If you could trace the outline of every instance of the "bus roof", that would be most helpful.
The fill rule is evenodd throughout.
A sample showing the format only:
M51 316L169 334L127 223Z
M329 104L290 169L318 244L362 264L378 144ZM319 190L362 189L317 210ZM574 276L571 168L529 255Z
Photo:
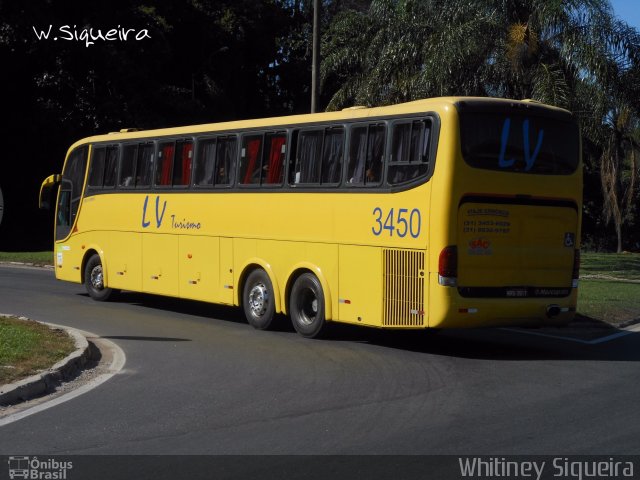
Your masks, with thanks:
M266 118L241 120L145 130L115 132L83 138L72 145L69 151L80 145L90 143L142 139L152 137L175 136L214 132L256 128L318 123L330 121L349 120L373 117L425 112L429 111L442 112L447 110L462 102L471 102L476 105L483 103L492 104L517 104L528 105L537 104L559 112L570 113L563 109L546 105L530 100L516 100L486 97L439 97L435 98L423 99L398 104L376 107L350 107L339 111L292 115Z

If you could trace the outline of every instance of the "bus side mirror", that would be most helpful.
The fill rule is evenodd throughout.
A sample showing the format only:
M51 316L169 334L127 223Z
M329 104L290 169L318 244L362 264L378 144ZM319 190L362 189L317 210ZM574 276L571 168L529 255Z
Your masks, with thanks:
M42 209L49 210L51 207L51 196L53 192L53 189L57 187L60 183L62 179L62 175L58 174L55 174L48 177L42 182L39 195L39 208Z

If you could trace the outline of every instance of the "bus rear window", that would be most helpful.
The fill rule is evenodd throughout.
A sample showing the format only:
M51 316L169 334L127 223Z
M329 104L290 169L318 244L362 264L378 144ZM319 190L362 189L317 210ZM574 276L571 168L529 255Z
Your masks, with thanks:
M579 133L577 124L568 120L544 116L529 115L525 112L506 111L502 113L475 112L461 112L460 116L462 153L466 163L473 167L490 170L536 174L559 175L571 174L576 170L579 160Z

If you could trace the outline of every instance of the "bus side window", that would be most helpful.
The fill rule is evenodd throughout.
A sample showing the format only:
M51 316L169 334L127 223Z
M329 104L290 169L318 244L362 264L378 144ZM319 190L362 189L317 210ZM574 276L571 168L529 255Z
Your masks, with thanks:
M293 179L293 184L320 184L321 154L322 150L323 130L308 130L299 132L297 145Z
M348 176L348 183L352 185L377 185L381 183L384 159L385 141L385 136L386 128L384 124L373 124L366 126L360 126L354 127L351 131L351 143L349 151Z
M176 150L174 158L173 173L173 186L188 186L190 181L192 167L193 145L192 140L182 140L176 142Z
M237 138L234 136L219 138L217 144L216 164L215 175L215 186L230 186L233 182L233 177L235 169L235 161L237 153Z
M366 150L367 126L360 126L352 128L350 137L351 139L350 143L348 169L347 177L348 179L348 183L352 185L360 185L364 184L364 179L366 156Z
M71 227L71 190L61 190L58 203L57 218L56 227ZM62 238L64 238L65 234Z
M339 183L341 176L344 142L344 127L330 127L325 129L303 130L294 132L292 143L295 147L290 164L290 183L294 185L298 184L315 185L335 184Z
M85 182L85 171L87 164L87 146L76 148L69 158L69 166L63 173L63 178L67 178L71 180L72 184L72 202L79 202L83 192L83 186ZM76 211L73 211L73 205L72 207L72 216L75 216Z
M123 153L120 166L118 185L120 187L131 187L135 186L136 164L138 145L135 144L123 145Z
M139 144L137 155L136 178L136 187L142 188L150 186L153 174L154 158L154 143L148 143L144 144Z
M396 123L393 127L391 155L388 167L387 180L390 185L396 185L412 181L427 174L429 165L429 151L430 125L428 121L420 120L419 121Z
M94 147L93 149L87 186L91 188L101 188L103 185L105 167L106 147Z
M384 125L373 125L369 127L367 155L367 167L365 179L365 184L369 185L374 184L376 185L381 183L383 170L385 146L385 137L386 129Z
M323 145L322 162L322 173L321 184L336 184L340 182L341 175L344 144L344 129L340 127L338 128L333 128L325 130L325 136Z
M263 141L263 135L247 135L242 137L242 147L240 159L239 178L239 183L243 185L259 184L260 180L261 164L261 149Z
M116 182L118 159L120 151L119 146L109 146L106 150L105 164L104 173L104 180L103 184L105 188L114 188Z
M300 131L296 129L293 129L289 138L289 145L288 174L288 181L289 185L294 185L299 182L299 175L296 171L296 166L297 148ZM296 175L298 178L298 182L296 182Z
M198 153L196 159L195 165L194 184L201 187L213 185L214 175L214 169L216 153L216 139L207 139L198 142Z

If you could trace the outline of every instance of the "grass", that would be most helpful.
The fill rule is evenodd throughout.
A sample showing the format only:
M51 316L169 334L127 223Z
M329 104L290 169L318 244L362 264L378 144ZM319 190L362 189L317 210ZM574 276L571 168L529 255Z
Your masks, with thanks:
M53 265L53 252L49 251L45 251L43 252L0 252L0 262L14 262L27 263L37 265Z
M586 253L582 254L581 270L581 276L578 300L578 313L583 315L617 325L633 322L635 320L640 320L640 254L607 254Z
M75 350L74 341L64 331L54 330L43 324L29 320L22 320L15 317L0 317L0 385L10 383L18 379L32 375L49 368Z
M618 283L601 280L583 280L580 285L578 303L578 313L593 318L605 321L612 324L623 324L640 318L640 284Z
M640 254L627 253L623 254L613 254L583 253L581 265L581 277L586 279L597 278L628 280L635 280L640 281Z

